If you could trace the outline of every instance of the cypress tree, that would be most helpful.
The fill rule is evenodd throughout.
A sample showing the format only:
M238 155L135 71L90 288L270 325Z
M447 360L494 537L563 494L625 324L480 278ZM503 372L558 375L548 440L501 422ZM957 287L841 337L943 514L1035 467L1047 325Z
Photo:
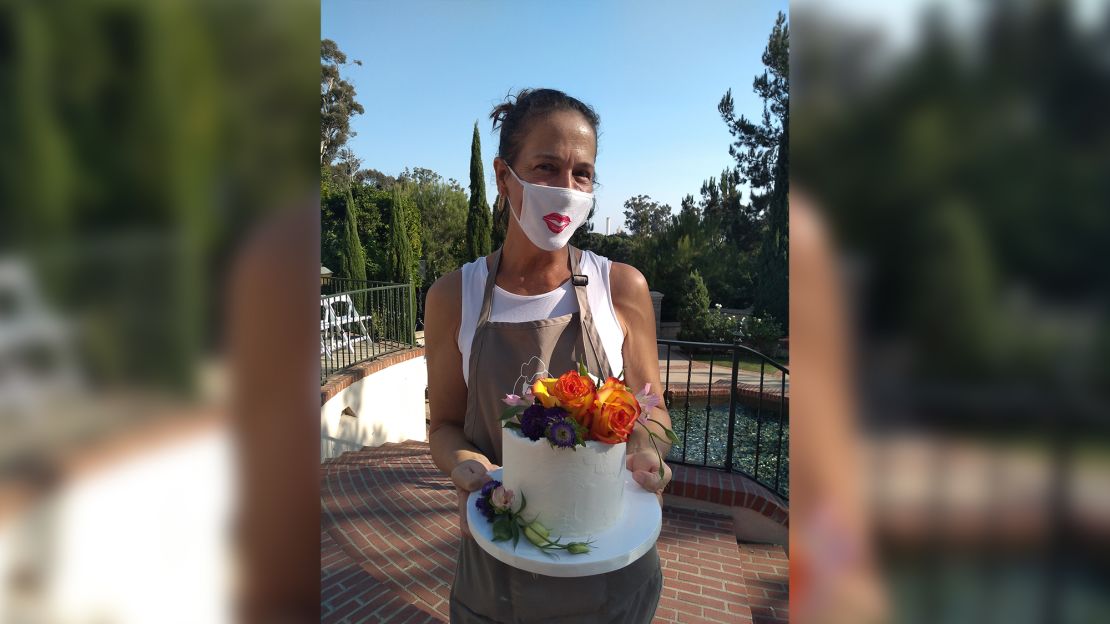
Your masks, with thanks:
M358 235L357 220L357 210L351 190L348 186L346 196L345 225L339 243L340 266L338 270L339 277L358 280L366 280L366 260L365 253Z
M395 185L392 192L392 203L390 219L390 232L388 261L391 280L396 283L408 283L412 281L412 248L408 233L407 220L404 213L405 209L400 185Z
M494 209L491 233L491 250L502 246L507 235L508 223L508 219L511 218L507 212L508 208L507 202L503 203L500 194L498 194L493 204Z
M491 238L492 216L486 198L479 132L476 120L474 125L470 169L470 200L467 221L466 249L467 261L472 261L491 252Z

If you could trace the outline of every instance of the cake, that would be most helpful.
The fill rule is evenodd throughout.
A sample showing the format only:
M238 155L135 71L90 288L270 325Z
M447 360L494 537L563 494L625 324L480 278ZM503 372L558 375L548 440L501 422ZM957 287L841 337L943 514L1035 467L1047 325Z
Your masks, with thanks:
M557 536L586 538L597 534L614 525L620 517L623 502L626 443L609 444L592 440L573 448L563 448L552 445L546 438L531 441L517 429L503 428L502 433L502 481L506 488L526 497L526 507L522 515L527 522L537 521Z

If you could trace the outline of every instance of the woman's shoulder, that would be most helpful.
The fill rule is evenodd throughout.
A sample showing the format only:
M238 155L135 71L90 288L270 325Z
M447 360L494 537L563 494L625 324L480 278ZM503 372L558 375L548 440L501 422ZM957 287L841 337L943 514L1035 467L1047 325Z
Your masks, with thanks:
M433 305L441 307L448 306L452 302L457 302L461 300L461 292L463 277L461 268L444 275L436 280L429 288L427 293L426 308L430 310Z
M619 262L610 262L610 287L616 303L620 295L629 296L639 295L648 291L648 285L646 279L640 271L631 265Z
M434 297L436 301L443 302L457 301L461 300L462 291L467 280L477 277L484 277L484 273L480 276L475 275L486 269L486 257L482 257L438 278L428 289L428 298Z

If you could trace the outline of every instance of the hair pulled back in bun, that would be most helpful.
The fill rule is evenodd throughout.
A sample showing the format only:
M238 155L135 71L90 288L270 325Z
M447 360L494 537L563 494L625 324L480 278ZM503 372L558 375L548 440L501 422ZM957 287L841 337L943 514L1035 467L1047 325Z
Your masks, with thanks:
M494 107L490 114L494 129L500 128L499 148L497 155L512 167L519 152L521 142L533 121L553 112L566 110L578 112L583 116L593 129L596 142L600 120L593 108L561 91L550 89L523 89L514 96L510 94L504 102Z

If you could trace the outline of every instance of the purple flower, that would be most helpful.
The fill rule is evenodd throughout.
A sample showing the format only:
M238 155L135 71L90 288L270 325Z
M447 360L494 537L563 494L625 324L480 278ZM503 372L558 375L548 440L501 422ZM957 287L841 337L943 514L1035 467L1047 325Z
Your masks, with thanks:
M489 496L493 491L493 490L502 485L502 482L495 480L491 480L484 484L481 491L481 496L484 498Z
M520 417L521 431L524 436L534 441L539 439L544 436L548 424L550 424L547 417L543 406L539 404L535 404L524 410Z
M574 426L570 419L566 418L554 423L549 427L547 436L553 445L564 448L573 448L576 443L577 434Z
M476 507L490 522L494 521L496 513L490 502L489 497L483 496L476 499Z
M548 420L548 424L552 424L565 418L569 415L567 411L560 407L552 407L544 410L544 417Z

